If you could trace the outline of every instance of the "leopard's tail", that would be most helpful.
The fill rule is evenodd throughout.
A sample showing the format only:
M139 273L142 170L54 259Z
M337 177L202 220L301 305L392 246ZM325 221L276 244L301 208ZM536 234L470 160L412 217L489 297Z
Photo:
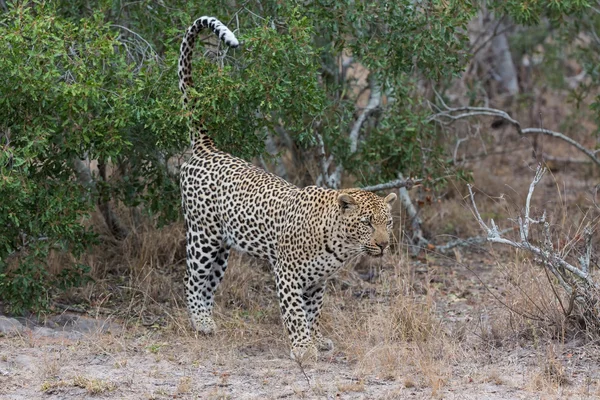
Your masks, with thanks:
M214 17L203 16L197 19L187 30L181 43L178 67L179 87L183 94L184 105L193 112L194 106L189 104L188 91L192 84L192 79L191 75L192 67L192 56L195 42L198 35L204 28L210 28L228 47L235 48L239 46L239 42L233 33L222 23ZM190 136L193 148L202 147L213 147L212 141L207 135L207 131L201 122L196 122L191 124Z

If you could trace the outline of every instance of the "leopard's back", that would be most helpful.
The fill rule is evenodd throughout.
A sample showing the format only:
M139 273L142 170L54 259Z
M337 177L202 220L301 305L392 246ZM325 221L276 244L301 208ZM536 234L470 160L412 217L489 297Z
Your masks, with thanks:
M195 153L190 160L182 166L181 175L182 199L187 216L220 236L225 243L259 258L274 261L277 257L277 243L284 225L289 219L288 212L293 209L294 199L299 190L296 186L245 161L220 151Z

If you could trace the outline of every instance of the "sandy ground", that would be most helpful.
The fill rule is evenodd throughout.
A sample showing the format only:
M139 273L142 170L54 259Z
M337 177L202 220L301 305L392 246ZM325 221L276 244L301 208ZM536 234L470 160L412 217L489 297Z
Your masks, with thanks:
M435 373L428 374L425 368L407 368L401 375L387 374L384 367L373 373L360 364L368 361L369 353L361 361L350 360L348 347L325 354L315 363L302 368L288 358L288 350L281 334L274 334L271 339L257 336L257 332L229 332L227 337L218 340L147 327L127 325L122 321L110 318L93 318L73 313L63 313L40 320L15 320L0 316L0 330L5 331L0 338L0 399L85 399L90 398L125 399L467 399L594 399L600 396L600 350L592 343L588 343L526 340L523 344L469 348L469 342L478 340L474 336L464 339L459 355L452 361L440 354L437 367L431 366ZM451 293L444 299L438 298L440 316L449 324L462 320L467 331L476 333L481 322L473 318L477 305L455 299ZM417 360L406 360L407 365L419 364ZM553 364L558 371L549 371ZM379 352L376 357L386 358Z
M0 396L4 399L75 399L96 398L151 399L155 398L210 399L407 399L434 398L457 399L510 399L597 398L592 391L598 388L576 387L582 383L571 384L567 389L552 393L535 391L528 387L525 370L529 363L526 354L508 354L485 365L464 365L455 367L464 373L463 377L454 378L441 389L435 392L430 388L407 387L406 382L392 381L376 376L357 379L352 365L330 360L320 361L311 367L307 367L305 377L297 365L277 351L253 356L242 355L234 362L221 363L217 360L206 360L190 365L177 358L174 351L172 357L161 357L147 349L137 350L134 342L126 343L131 349L108 352L94 346L94 342L106 340L92 335L80 340L42 338L29 335L18 339L1 339L0 345ZM473 378L478 370L495 371L495 377L486 382L478 382Z
M59 337L51 338L27 332L24 336L0 339L0 396L4 399L70 399L99 398L150 399L154 398L211 399L406 399L433 398L460 399L530 399L573 398L596 398L590 393L587 397L583 386L580 394L573 393L573 385L558 393L537 392L528 387L527 369L536 357L529 357L526 352L507 354L483 364L479 362L455 366L454 378L440 389L412 387L407 381L391 380L376 376L356 377L355 366L331 357L305 368L306 377L296 363L287 359L280 349L254 355L239 354L233 361L229 354L226 361L206 359L189 363L189 354L176 343L166 345L164 349L155 350L142 339L118 339L120 349L107 350L105 345L113 340L105 335L91 334L77 340ZM484 371L492 371L485 382L477 382ZM185 355L178 358L178 349Z

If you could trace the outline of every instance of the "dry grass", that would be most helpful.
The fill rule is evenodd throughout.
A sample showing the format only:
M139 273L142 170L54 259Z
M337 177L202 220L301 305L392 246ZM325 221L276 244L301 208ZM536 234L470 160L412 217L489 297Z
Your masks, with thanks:
M509 352L520 346L533 347L540 364L528 376L531 390L544 391L549 384L563 388L569 380L561 355L547 351L548 343L560 342L576 335L562 313L559 298L554 295L556 284L525 254L482 246L483 252L473 254L461 249L454 259L431 254L414 261L405 254L390 256L382 261L364 260L357 274L351 265L341 272L328 287L323 317L324 331L335 342L336 350L322 356L323 361L348 363L353 369L352 382L339 384L340 393L362 393L371 381L387 382L404 389L390 390L388 398L403 396L402 390L426 390L435 398L453 383L472 373L472 363L490 359L498 351ZM137 347L161 360L172 360L196 368L207 362L232 368L240 365L246 357L260 354L285 359L288 353L287 338L280 320L273 278L267 265L233 252L225 277L216 297L215 319L219 329L213 338L197 336L190 328L183 295L183 278L185 271L184 227L179 223L157 230L148 222L134 226L130 221L132 235L119 244L109 239L86 255L95 281L82 289L71 291L69 301L86 303L97 315L115 314L129 326L124 337L96 344L104 353L117 353L132 345L128 341L134 338ZM426 229L440 240L446 235L470 236L480 234L470 212L456 197L425 209ZM508 191L497 178L481 183L481 208L498 222L514 214L527 180L512 183L510 196L500 196ZM566 238L581 229L581 217L567 219L572 212L561 199L551 202L541 200L537 207L553 205L552 211L558 216L556 228L564 229ZM478 381L501 386L511 382L499 368L478 375ZM177 383L176 392L183 397L194 392L192 382L185 375ZM109 389L110 385L80 378L79 385L88 391ZM60 373L49 366L42 374L49 388L60 383L51 380ZM228 390L216 386L205 398L229 398ZM119 356L113 362L116 368L127 368L127 360ZM307 397L306 386L298 386L296 397ZM311 394L320 391L318 382L312 381ZM566 254L574 245L566 241L562 244ZM150 397L160 397L162 393L154 392ZM446 318L457 314L462 318ZM592 379L590 387L598 384ZM227 375L222 380L226 386Z
M180 226L172 225L161 231L146 227L112 250L101 246L88 256L93 265L96 281L73 295L85 297L96 311L111 310L129 321L129 334L143 334L145 326L155 329L156 335L144 339L144 349L160 359L180 358L193 365L198 360L194 354L200 354L224 365L236 363L242 354L272 353L280 357L287 356L287 338L280 320L273 278L267 266L249 258L234 253L230 259L229 268L216 297L215 319L220 330L214 338L199 337L190 329L184 301L182 280L184 271L182 231ZM338 346L335 354L355 364L356 384L344 386L340 391L361 391L361 377L373 375L385 381L401 380L407 375L418 377L413 386L430 387L437 392L449 379L448 365L456 359L458 343L449 338L435 309L435 290L428 282L418 281L406 257L391 256L380 264L369 264L379 272L371 283L364 282L350 270L346 270L330 285L324 312L324 328ZM189 381L182 378L178 385L178 391L185 394L189 389ZM209 397L218 398L223 394L216 389ZM114 363L118 368L123 360L115 359ZM355 288L365 289L357 296ZM105 345L120 347L119 342ZM189 350L182 356L181 348ZM371 298L363 298L369 292Z
M89 395L97 395L116 390L117 385L109 381L99 379L89 378L81 375L77 375L71 380L64 380L44 381L41 386L40 390L47 394L51 394L59 390L70 387L78 387L86 390Z
M81 375L77 375L73 380L73 386L74 386L86 389L89 394L94 395L100 394L109 391L115 390L117 386L112 382L99 379L91 378L86 377Z
M61 368L61 355L62 355L59 351L58 354L49 354L45 355L44 359L40 364L39 368L39 372L43 379L55 379L59 376Z
M436 289L426 284L425 289L415 281L415 277L406 259L395 257L388 264L396 265L394 269L383 269L378 280L371 285L374 292L369 299L357 299L351 290L334 292L327 301L324 312L326 312L324 329L332 333L334 341L345 356L356 365L355 370L356 377L360 379L372 376L385 381L400 381L407 387L429 387L435 393L443 387L449 378L449 367L460 355L460 343L447 335L441 319L435 309L434 293ZM407 376L419 376L418 382L403 377Z
M428 389L436 397L456 376L456 366L473 356L473 347L479 354L484 350L481 345L497 348L516 336L530 340L539 340L552 334L542 331L529 320L502 308L466 333L458 333L465 327L446 323L439 311L440 296L446 296L445 289L449 285L459 292L469 292L464 283L451 276L438 279L443 272L430 267L429 273L418 272L407 256L391 256L380 263L369 263L377 272L370 282L363 281L350 269L341 273L329 287L323 316L324 329L337 346L332 356L339 357L354 365L355 383L339 386L339 392L361 392L367 379L378 379L384 382L396 382L406 388ZM120 255L113 253L105 255L116 271L130 270L128 274L120 277L122 283L115 285L113 274L104 272L104 277L79 293L99 302L96 309L111 308L130 322L129 335L140 336L140 345L159 360L163 359L176 360L193 366L200 364L207 358L220 365L233 367L246 355L269 353L284 359L287 355L287 339L280 319L272 275L264 265L247 257L232 255L230 266L217 295L215 317L219 330L213 338L204 338L191 331L183 298L183 260L178 260L181 230L175 226L167 228L167 235L147 228L144 239L123 244ZM507 305L523 312L549 315L555 305L548 293L548 283L538 270L515 255L512 263L497 265L503 284L514 288ZM109 387L81 378L77 384L91 391ZM183 377L177 385L177 392L183 395L191 390L189 378ZM116 338L114 343L101 343L107 353L127 345ZM207 398L227 398L227 391L216 387ZM116 287L113 297L102 302L102 291ZM108 263L100 252L92 256L98 266ZM499 385L504 379L499 375L487 378ZM532 304L530 296L540 290L545 296L533 295L537 301ZM115 358L114 364L119 368L123 360ZM299 393L305 396L305 389L299 389Z

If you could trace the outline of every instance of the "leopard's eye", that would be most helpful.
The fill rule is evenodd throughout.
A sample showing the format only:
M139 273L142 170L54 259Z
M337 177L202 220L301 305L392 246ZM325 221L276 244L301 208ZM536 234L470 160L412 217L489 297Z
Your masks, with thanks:
M370 219L365 218L361 220L362 223L367 226L371 226L372 225Z

